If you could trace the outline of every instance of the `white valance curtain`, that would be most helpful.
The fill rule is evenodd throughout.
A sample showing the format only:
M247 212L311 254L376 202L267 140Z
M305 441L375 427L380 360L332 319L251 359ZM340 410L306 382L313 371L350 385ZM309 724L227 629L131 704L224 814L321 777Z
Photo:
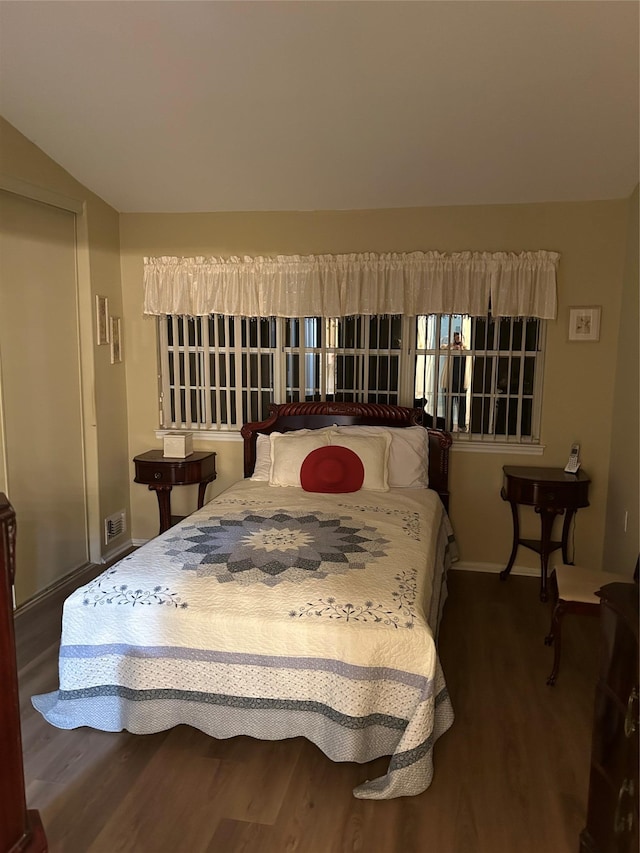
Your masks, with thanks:
M291 256L230 258L200 257L186 258L170 257L144 258L144 314L205 316L213 313L249 317L340 317L358 315L402 314L411 315L456 313L477 316L486 315L490 302L493 315L556 319L556 274L559 254L546 251L516 253L465 252L449 254L433 252Z

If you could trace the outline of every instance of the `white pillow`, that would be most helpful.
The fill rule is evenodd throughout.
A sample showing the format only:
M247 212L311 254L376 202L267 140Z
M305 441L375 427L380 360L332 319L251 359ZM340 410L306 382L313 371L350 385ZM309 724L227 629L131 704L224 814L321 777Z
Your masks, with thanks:
M328 436L330 445L344 446L357 454L364 466L364 480L362 486L362 490L389 491L388 477L389 454L391 442L391 434L383 430L374 435L348 435L338 429Z
M327 430L309 430L305 435L294 432L281 434L273 432L270 437L271 462L269 484L273 486L294 486L301 487L300 474L301 465L308 454L318 448L329 444L329 435Z
M271 455L270 436L266 434L258 434L256 444L256 459L254 467L254 471L250 479L260 481L268 481L270 476L271 460Z
M421 426L401 427L392 428L361 425L340 426L335 429L339 435L374 435L384 432L391 436L391 445L389 455L389 464L388 483L390 488L427 488L429 483L428 472L428 431Z
M254 471L250 479L253 480L266 482L270 480L271 462L271 436L284 435L285 433L274 432L270 434L258 434L256 445L256 459L254 467ZM294 436L307 435L311 433L320 434L325 434L335 429L332 425L318 430L305 429L290 431L285 435Z

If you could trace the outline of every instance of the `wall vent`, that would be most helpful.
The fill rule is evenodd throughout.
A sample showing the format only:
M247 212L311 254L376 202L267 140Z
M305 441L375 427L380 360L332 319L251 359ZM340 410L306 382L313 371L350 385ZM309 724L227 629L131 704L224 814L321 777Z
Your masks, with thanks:
M105 544L107 544L119 536L126 532L127 528L126 519L126 512L124 509L113 514L105 519Z

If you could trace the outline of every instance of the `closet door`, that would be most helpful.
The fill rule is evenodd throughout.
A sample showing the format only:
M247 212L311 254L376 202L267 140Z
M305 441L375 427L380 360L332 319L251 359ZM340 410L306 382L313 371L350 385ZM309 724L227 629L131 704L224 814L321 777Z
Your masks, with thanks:
M76 266L76 214L0 191L0 389L2 393L2 416L0 424L0 485L14 506L19 531L16 576L16 599L19 604L88 562L87 510L83 445Z

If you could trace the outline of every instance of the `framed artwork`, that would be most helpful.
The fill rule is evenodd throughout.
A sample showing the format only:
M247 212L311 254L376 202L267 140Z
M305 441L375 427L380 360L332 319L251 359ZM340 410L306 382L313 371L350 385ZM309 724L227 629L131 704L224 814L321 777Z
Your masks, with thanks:
M600 332L601 306L580 306L580 307L569 307L569 328L568 337L569 341L599 341Z
M109 317L110 325L111 362L113 364L122 362L122 350L121 327L121 318L117 317Z
M98 345L108 344L110 340L109 331L108 298L103 296L96 295L96 340Z

